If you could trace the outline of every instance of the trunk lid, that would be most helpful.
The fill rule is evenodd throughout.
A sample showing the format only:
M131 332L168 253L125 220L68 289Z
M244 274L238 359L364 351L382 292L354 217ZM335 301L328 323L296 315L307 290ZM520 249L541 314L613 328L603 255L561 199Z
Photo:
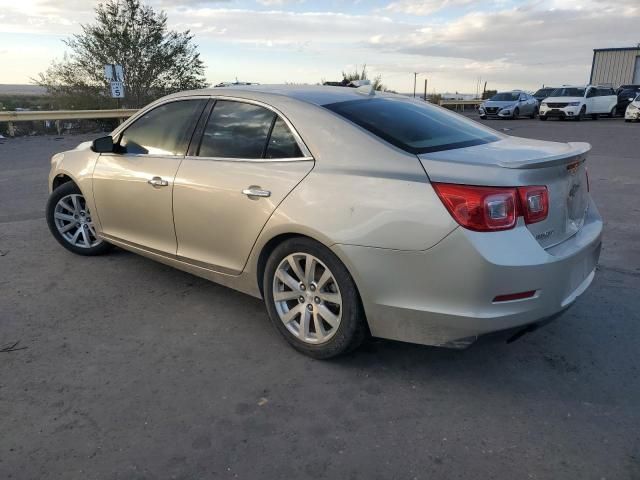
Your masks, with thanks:
M477 146L423 154L418 156L431 181L472 185L515 187L522 186L545 185L549 193L549 212L546 220L526 226L542 247L548 248L569 238L582 228L589 201L586 169L585 165L586 155L591 147L586 143L558 143L510 137L505 137L499 141Z

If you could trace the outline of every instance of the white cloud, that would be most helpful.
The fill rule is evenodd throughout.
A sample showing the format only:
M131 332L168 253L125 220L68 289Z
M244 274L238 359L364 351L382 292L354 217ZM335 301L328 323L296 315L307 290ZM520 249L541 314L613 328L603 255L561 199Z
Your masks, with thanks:
M384 82L396 90L407 91L413 88L413 71L426 72L431 85L440 90L471 90L479 76L500 88L534 88L542 83L571 83L585 81L588 76L593 48L634 45L638 42L637 27L640 22L640 2L636 0L545 0L525 3L516 8L498 7L502 0L493 0L480 11L466 0L424 1L390 0L386 8L372 9L367 13L354 14L326 11L308 11L312 2L305 2L305 11L287 11L287 5L275 5L278 10L226 8L235 6L228 0L212 1L186 0L179 4L165 0L146 0L167 10L170 28L192 31L209 68L209 78L213 81L228 80L237 74L262 83L274 81L316 82L321 78L338 78L342 70L367 63L374 74L382 74ZM92 3L80 0L0 0L0 32L70 35L79 31L79 23L91 22L94 15ZM37 60L24 57L21 67L0 71L0 83L10 71L31 71L30 77L45 69L47 65L39 63L42 57L62 57L63 45L59 42L47 42ZM449 21L436 21L423 13L444 6L465 8ZM395 12L410 13L414 7L413 16L399 15Z
M393 12L398 12L413 15L425 16L448 7L452 7L465 6L473 3L473 0L399 0L391 3L384 8L387 10Z

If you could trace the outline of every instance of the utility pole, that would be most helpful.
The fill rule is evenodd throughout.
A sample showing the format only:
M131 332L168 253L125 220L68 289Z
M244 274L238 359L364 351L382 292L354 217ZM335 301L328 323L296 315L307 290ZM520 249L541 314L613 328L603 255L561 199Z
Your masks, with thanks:
M424 100L426 103L427 99L427 91L428 79L425 78L424 85Z
M416 95L417 79L417 72L414 72L414 83L413 96L415 99Z

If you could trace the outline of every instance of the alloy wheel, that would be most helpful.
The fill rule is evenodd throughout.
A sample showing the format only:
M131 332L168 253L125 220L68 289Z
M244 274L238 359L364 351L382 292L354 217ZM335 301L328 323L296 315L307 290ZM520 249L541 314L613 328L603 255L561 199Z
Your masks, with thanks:
M54 212L54 222L58 232L67 242L75 247L82 248L88 248L95 247L103 242L97 235L91 216L91 214L84 198L81 194L71 194L60 198L55 207Z
M340 325L342 314L342 298L339 287L333 274L326 265L314 256L308 253L294 253L285 257L277 267L273 280L273 298L278 316L288 330L298 339L308 344L321 344L330 340L336 333Z

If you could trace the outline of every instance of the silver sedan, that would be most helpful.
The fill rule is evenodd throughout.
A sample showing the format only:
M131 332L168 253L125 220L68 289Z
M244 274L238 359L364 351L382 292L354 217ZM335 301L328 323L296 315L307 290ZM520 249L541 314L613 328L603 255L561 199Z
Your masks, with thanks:
M47 220L52 234L66 249L81 255L103 254L115 245L265 300L270 321L293 347L315 358L328 358L356 348L367 335L429 345L463 347L490 331L527 328L564 312L593 281L601 243L602 221L589 193L586 165L588 143L554 143L507 136L441 108L398 95L376 93L367 88L255 86L185 92L163 98L145 108L107 136L52 157Z

